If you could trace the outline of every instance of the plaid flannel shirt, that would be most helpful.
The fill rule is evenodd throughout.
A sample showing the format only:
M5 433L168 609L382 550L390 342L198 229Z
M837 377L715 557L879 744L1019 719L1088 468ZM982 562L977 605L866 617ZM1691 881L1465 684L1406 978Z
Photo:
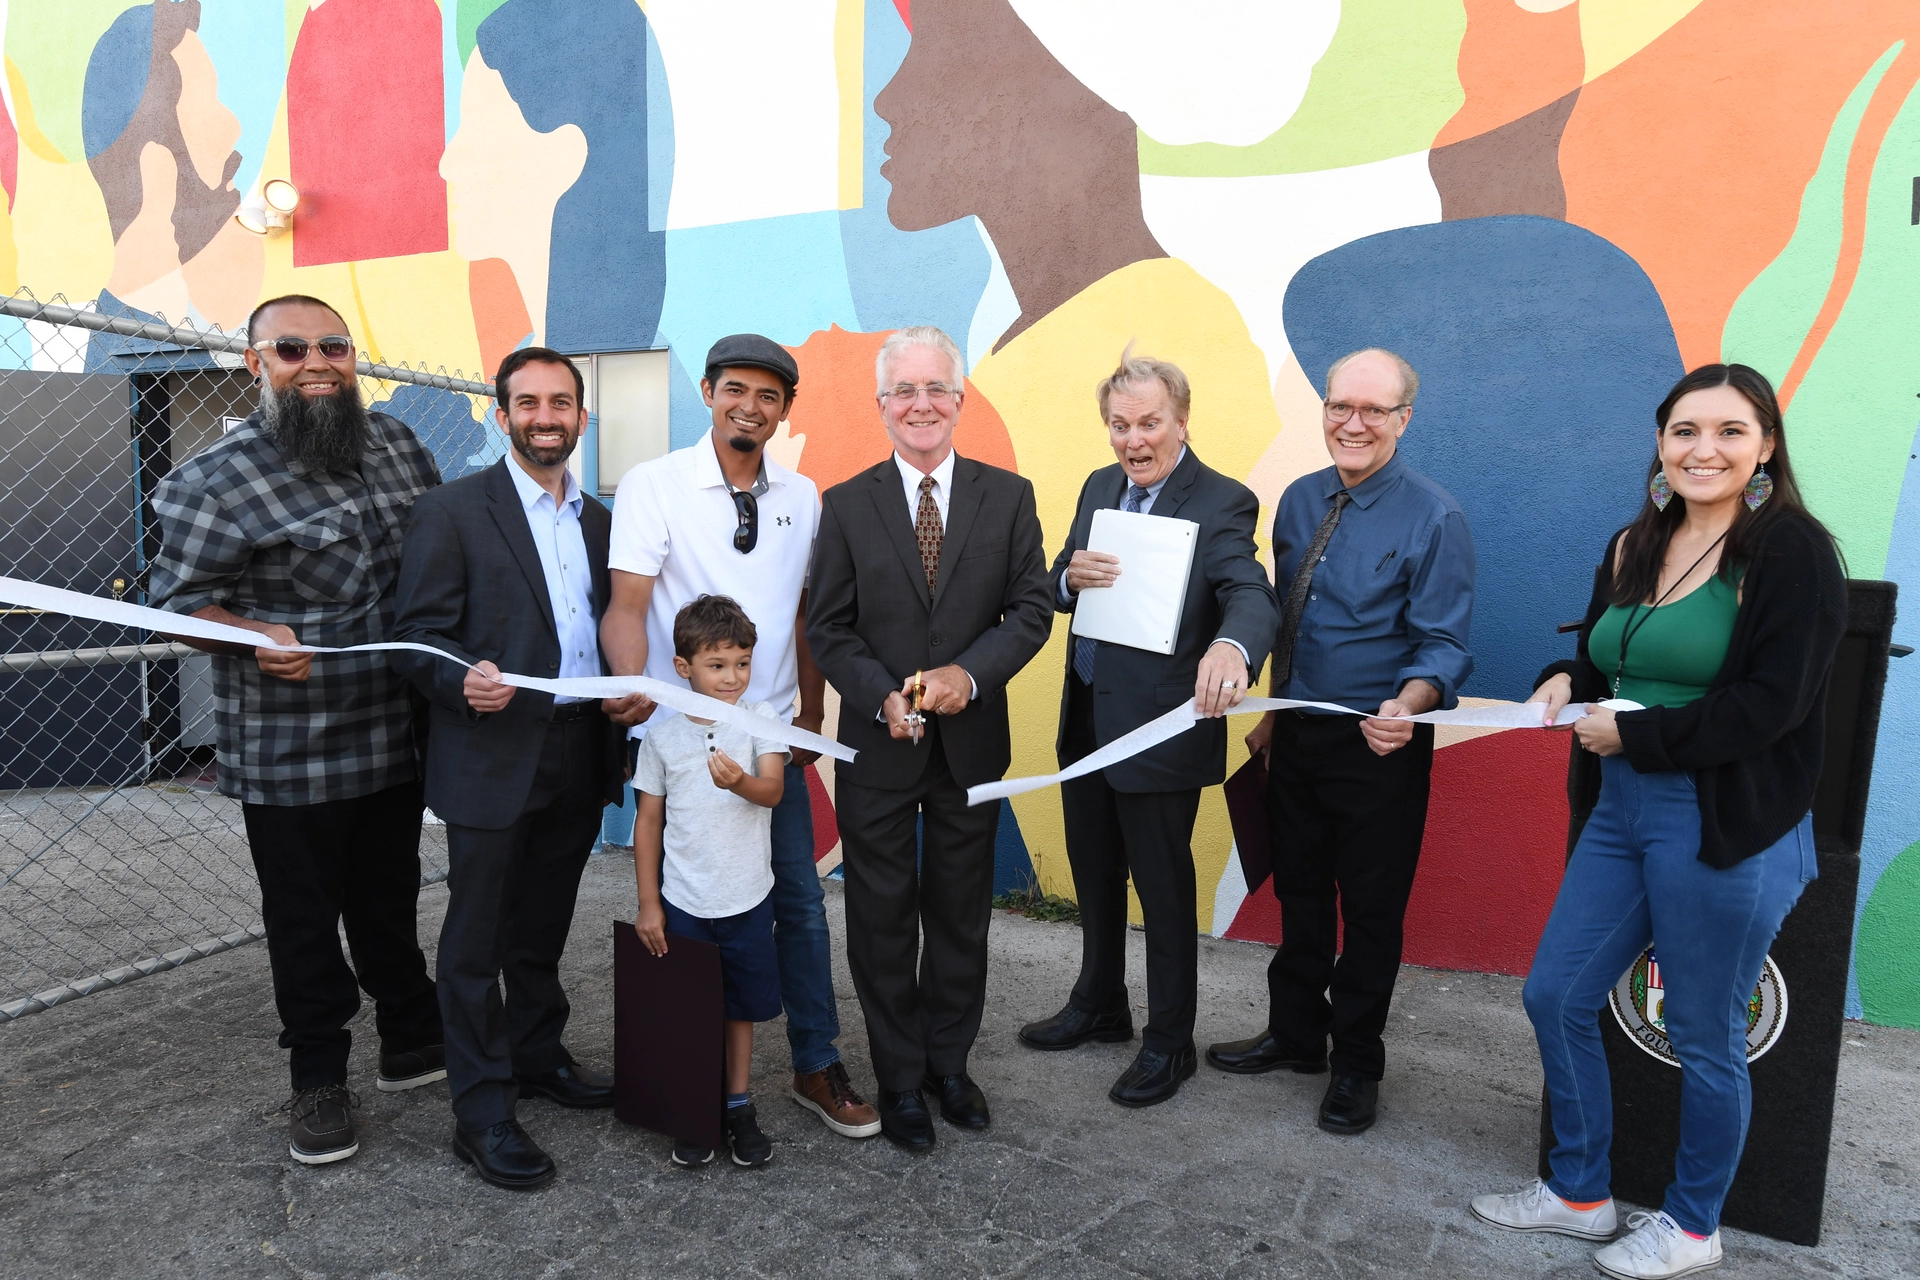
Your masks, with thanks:
M390 639L403 536L415 496L440 482L436 463L405 424L384 414L370 414L370 446L358 475L305 470L284 460L255 413L244 425L174 469L158 486L153 499L164 547L151 566L149 594L155 606L185 615L215 604L245 618L289 626L303 643L342 647ZM418 777L409 691L381 653L316 655L307 682L291 682L264 674L253 657L214 656L219 790L244 802L280 806L304 805L367 795Z

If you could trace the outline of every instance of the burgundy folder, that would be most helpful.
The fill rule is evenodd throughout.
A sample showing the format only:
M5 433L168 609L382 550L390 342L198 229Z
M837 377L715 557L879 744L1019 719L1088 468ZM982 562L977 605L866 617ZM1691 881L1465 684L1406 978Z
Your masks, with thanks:
M1248 892L1255 892L1265 883L1272 871L1269 811L1267 797L1267 769L1258 755L1252 757L1224 783L1223 793L1228 807L1230 822Z
M724 1004L720 951L714 944L668 934L668 954L657 958L647 951L629 921L614 921L615 986L615 1112L617 1119L688 1143L718 1150L724 1147Z

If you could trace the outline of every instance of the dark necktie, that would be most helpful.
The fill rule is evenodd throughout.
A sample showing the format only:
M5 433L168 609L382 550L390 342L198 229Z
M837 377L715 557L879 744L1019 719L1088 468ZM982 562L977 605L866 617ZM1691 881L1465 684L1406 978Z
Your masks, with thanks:
M918 506L915 524L917 542L925 573L929 598L933 595L937 579L944 533L937 504L933 496L934 479L931 475L923 477L919 484Z
M1091 685L1093 680L1098 641L1088 637L1074 637L1073 670L1083 683ZM1130 484L1129 492L1123 507L1126 512L1139 513L1150 492L1145 487Z
M1343 509L1351 500L1351 494L1343 488L1335 496L1333 504L1318 527L1296 570L1283 606L1281 623L1272 659L1272 689L1277 697L1291 675L1293 655L1299 627L1316 567L1320 561L1340 520Z

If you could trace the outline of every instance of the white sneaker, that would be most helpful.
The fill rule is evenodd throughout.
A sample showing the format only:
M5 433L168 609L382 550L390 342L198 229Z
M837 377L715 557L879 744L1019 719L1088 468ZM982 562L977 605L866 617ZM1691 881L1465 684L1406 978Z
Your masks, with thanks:
M1718 1266L1723 1258L1718 1230L1704 1240L1696 1240L1685 1232L1664 1212L1655 1213L1635 1212L1628 1217L1629 1234L1593 1255L1595 1264L1604 1273L1619 1280L1660 1280L1688 1275Z
M1510 1230L1552 1232L1589 1240L1610 1240L1617 1228L1617 1212L1612 1198L1592 1210L1579 1210L1571 1207L1537 1178L1526 1187L1513 1194L1476 1196L1471 1203L1472 1212L1483 1221Z

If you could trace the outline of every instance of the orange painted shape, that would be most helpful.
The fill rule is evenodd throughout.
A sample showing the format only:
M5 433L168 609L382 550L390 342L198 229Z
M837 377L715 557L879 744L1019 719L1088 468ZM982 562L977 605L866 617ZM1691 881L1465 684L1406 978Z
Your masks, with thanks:
M503 359L532 334L533 324L511 266L502 258L487 258L471 262L468 267L470 300L485 376L491 376Z
M789 348L800 366L800 387L788 419L793 436L806 436L799 467L822 491L886 459L892 448L880 418L875 398L874 368L879 349L889 332L849 332L836 326L813 333L803 345ZM1006 425L990 402L969 381L953 448L962 456L1010 470L1016 469L1014 452Z
M1510 0L1466 0L1467 26L1458 57L1458 75L1465 94L1464 103L1432 143L1437 148L1484 133L1522 118L1579 87L1585 74L1577 4L1545 13L1528 12Z
M1796 225L1803 191L1817 167L1832 121L1863 74L1896 40L1920 37L1920 7L1911 0L1850 0L1842 22L1828 8L1798 0L1706 0L1652 44L1584 87L1561 140L1559 161L1566 192L1566 218L1623 248L1646 270L1667 306L1687 366L1718 361L1724 322L1741 292L1784 248Z
M1920 50L1909 44L1888 68L1863 115L1849 154L1843 198L1842 237L1833 277L1821 307L1779 389L1778 396L1783 410L1789 403L1844 308L1857 275L1864 250L1868 198L1875 164L1883 141L1916 82L1920 82Z

